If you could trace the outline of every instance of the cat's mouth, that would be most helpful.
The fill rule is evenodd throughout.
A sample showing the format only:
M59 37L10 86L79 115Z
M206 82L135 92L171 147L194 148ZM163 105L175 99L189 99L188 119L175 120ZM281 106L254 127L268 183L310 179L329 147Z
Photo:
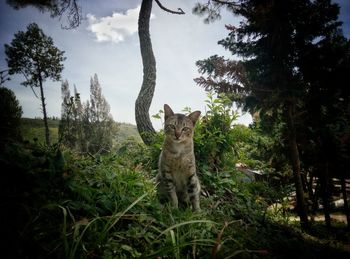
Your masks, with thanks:
M181 138L173 137L173 141L178 143L183 141L183 139Z

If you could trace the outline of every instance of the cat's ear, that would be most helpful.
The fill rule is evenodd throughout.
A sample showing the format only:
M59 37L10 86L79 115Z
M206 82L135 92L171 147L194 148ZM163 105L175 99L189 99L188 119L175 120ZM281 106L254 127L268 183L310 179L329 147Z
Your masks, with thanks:
M170 117L174 115L174 113L170 107L169 105L165 104L164 105L164 113L165 121Z
M194 126L199 117L201 113L200 111L195 111L188 115L188 116L191 120L193 123Z

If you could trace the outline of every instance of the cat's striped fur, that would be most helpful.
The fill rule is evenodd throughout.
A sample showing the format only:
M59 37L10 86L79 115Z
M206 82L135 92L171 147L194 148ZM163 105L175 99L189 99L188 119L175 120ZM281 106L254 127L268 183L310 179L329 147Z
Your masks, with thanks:
M200 115L200 111L193 112L187 116L183 114L175 114L169 106L165 103L164 107L165 121L164 129L165 137L159 161L159 171L156 180L158 184L157 189L159 197L161 202L170 201L173 207L177 208L182 205L184 206L191 205L193 210L196 211L200 209L200 202L199 198L200 192L200 184L196 172L196 167L193 143L193 138L194 126Z

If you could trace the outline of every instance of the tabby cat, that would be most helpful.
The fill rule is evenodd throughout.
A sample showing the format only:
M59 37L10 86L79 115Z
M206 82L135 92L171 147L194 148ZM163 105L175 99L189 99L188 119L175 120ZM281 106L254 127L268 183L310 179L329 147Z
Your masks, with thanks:
M200 111L193 112L187 116L183 114L175 114L169 106L165 103L164 107L165 121L164 129L165 137L159 160L159 171L156 178L158 184L157 189L159 198L161 202L170 201L173 207L177 208L192 205L192 210L196 211L200 210L200 203L199 199L200 191L200 184L196 172L196 168L193 143L193 138L194 126L200 115Z

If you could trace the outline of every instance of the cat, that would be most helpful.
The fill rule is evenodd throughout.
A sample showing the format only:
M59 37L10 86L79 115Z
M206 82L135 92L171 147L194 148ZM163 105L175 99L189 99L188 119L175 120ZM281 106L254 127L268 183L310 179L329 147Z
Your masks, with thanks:
M156 178L158 195L160 202L170 202L174 208L191 206L193 211L200 211L200 202L199 198L201 186L196 173L196 166L194 153L193 136L195 124L201 113L200 111L193 112L187 116L183 114L174 114L169 105L165 104L164 107L164 132L165 136L158 164L159 168L158 173Z

